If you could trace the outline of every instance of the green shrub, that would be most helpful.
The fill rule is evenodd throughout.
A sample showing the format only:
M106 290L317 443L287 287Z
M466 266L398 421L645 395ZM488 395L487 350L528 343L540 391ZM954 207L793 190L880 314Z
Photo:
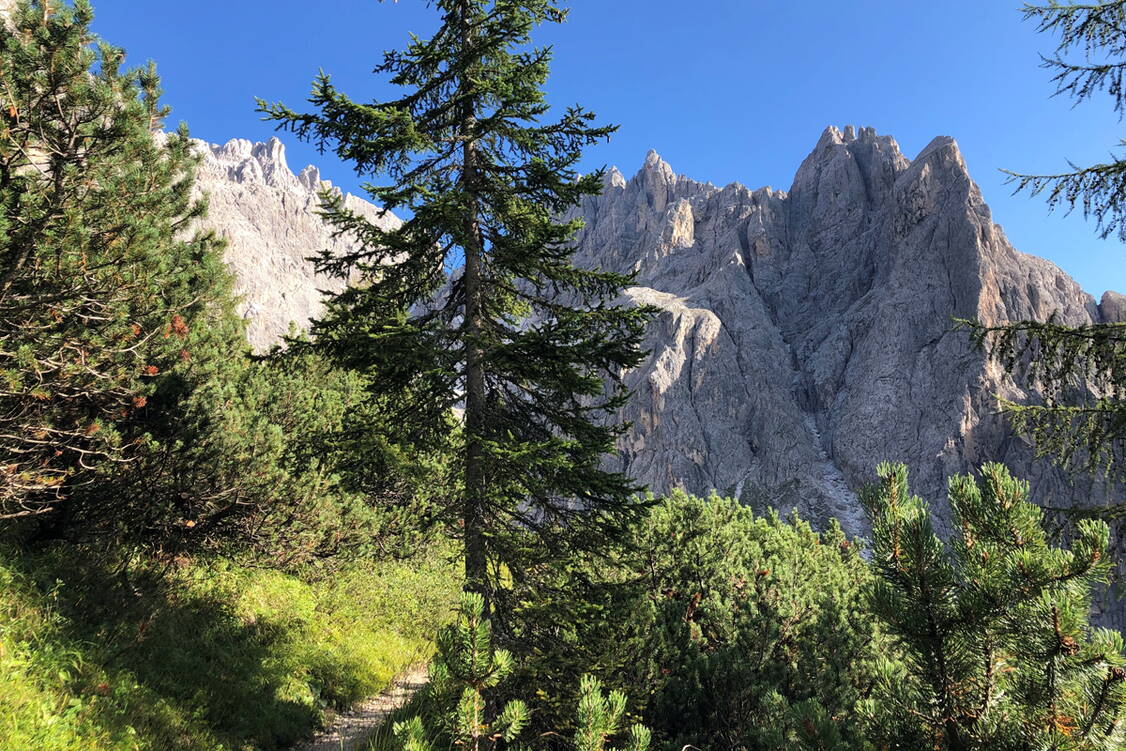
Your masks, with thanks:
M0 27L0 82L6 97L4 124L0 129L0 274L3 280L0 298L0 380L5 384L0 399L0 519L38 519L50 527L66 526L74 490L92 482L97 474L136 458L146 440L139 425L160 386L183 376L206 353L231 353L241 342L241 325L234 313L230 277L222 262L220 239L208 231L183 232L184 226L204 214L204 204L193 198L191 188L197 160L185 127L163 139L151 134L170 111L159 103L159 79L152 64L134 70L122 70L123 51L104 43L89 30L93 12L88 1L19 0Z
M183 126L175 134L153 135L170 111L159 103L159 80L154 65L124 70L125 52L102 41L89 30L94 14L88 0L18 0L0 25L0 81L6 96L0 144L0 458L0 532L32 539L127 544L160 551L253 553L262 564L280 567L411 538L405 531L429 527L429 517L415 501L436 485L430 457L417 456L391 419L377 420L369 389L380 376L341 371L297 345L264 361L251 357L219 238L206 229L206 202L192 198L196 167L201 158Z
M529 748L528 742L540 747L545 739L563 737L554 732L542 733L536 742L523 736L530 717L526 703L519 699L509 699L502 707L487 697L512 674L512 656L508 651L494 648L491 622L484 617L485 599L478 592L463 593L456 621L442 628L437 637L438 653L430 667L430 681L419 710L393 722L394 738L376 738L370 748L395 748L404 751L432 751L436 748L455 747L471 751L488 751L499 748L518 750ZM601 681L588 674L580 677L573 740L575 751L616 751L609 743L617 736L624 740L623 751L648 751L651 739L650 731L640 724L625 727L626 696L619 691L604 692Z
M731 499L704 499L677 493L653 508L628 545L605 558L589 558L563 570L536 572L522 580L523 605L514 644L522 663L518 691L538 691L535 706L545 724L565 726L583 673L593 673L631 698L630 711L654 731L657 741L677 750L687 743L701 748L816 749L864 748L859 705L874 681L877 658L886 645L862 603L870 574L856 546L835 526L820 535L797 518L760 517Z
M1069 547L1052 546L1042 524L1043 510L1028 501L1029 484L1012 478L1002 464L984 464L979 475L951 477L949 495L955 521L953 538L946 544L934 534L926 504L908 491L906 467L882 463L877 470L880 482L862 496L873 525L873 567L877 575L868 604L901 648L907 673L882 677L868 706L873 740L883 747L964 751L1053 749L1059 751L1109 751L1126 745L1126 660L1121 633L1090 626L1091 591L1109 573L1107 524L1089 519L1079 523Z

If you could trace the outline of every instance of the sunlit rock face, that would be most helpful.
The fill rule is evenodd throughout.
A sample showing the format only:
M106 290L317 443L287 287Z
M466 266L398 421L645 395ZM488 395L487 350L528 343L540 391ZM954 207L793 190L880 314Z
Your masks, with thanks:
M339 291L345 283L340 279L317 274L310 258L326 251L336 255L354 249L354 244L348 237L335 237L319 213L319 191L332 186L321 180L317 168L309 165L295 175L287 165L284 145L275 137L265 144L236 138L220 146L197 141L197 149L203 157L197 176L196 193L207 195L209 210L203 225L214 230L228 242L225 259L235 276L237 293L242 297L238 312L247 320L250 343L259 352L277 343L293 323L302 328L321 311L324 291ZM386 229L400 225L400 220L359 198L348 194L345 205Z
M998 394L1019 400L1026 396L953 325L953 318L973 318L992 323L1050 316L1071 324L1123 318L1122 296L1111 293L1098 304L1053 263L1015 251L992 216L953 139L938 137L912 160L904 156L893 138L850 128L828 128L799 169L789 192L700 183L679 175L653 152L632 180L611 169L602 196L590 197L574 212L587 223L579 238L579 263L637 274L629 298L661 309L648 335L649 355L626 379L637 394L621 416L633 424L621 443L623 469L659 493L678 486L700 494L717 488L757 507L795 508L821 523L834 516L852 533L865 530L856 494L881 460L907 463L917 493L940 504L939 525L946 532L950 519L944 500L946 477L990 461L1003 461L1032 484L1033 498L1050 505L1089 505L1105 499L1105 489L1080 481L1073 485L1015 436L996 412Z

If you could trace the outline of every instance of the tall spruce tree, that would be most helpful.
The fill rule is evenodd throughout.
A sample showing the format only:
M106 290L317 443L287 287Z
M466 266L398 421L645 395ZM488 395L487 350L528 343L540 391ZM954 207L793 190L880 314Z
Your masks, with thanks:
M382 230L346 208L340 196L324 194L324 215L337 231L355 238L362 247L346 257L322 257L320 269L354 280L312 330L318 345L352 367L376 374L373 387L412 395L395 401L394 421L412 426L419 445L449 440L448 411L464 403L458 493L445 504L446 517L463 541L467 588L486 596L487 613L502 595L496 584L503 575L520 576L521 565L581 546L596 546L641 506L634 486L621 474L605 470L601 464L623 428L606 419L625 399L619 373L640 361L639 347L648 312L612 301L629 279L619 274L577 268L572 262L573 238L581 224L558 219L583 196L600 192L602 173L576 174L582 148L608 137L615 128L593 125L593 115L580 107L569 108L554 122L541 122L549 112L543 91L551 50L531 47L531 32L539 23L564 21L566 13L554 0L435 0L442 24L431 39L414 38L404 50L387 52L376 70L406 90L401 99L363 104L350 100L322 73L314 82L310 102L318 111L302 115L280 104L259 103L268 119L352 163L360 176L388 179L389 184L365 186L370 195L389 210L408 209L411 217L398 229Z
M238 339L240 332L230 310L229 281L212 234L186 232L188 223L203 214L204 206L190 196L195 158L185 131L166 138L155 134L168 110L159 104L159 83L153 65L122 71L123 51L98 40L88 29L93 15L88 1L26 0L16 3L6 24L0 21L0 519L54 516L64 512L75 489L92 484L107 465L135 460L146 438L138 426L155 391L187 367L201 342L222 329Z
M1126 323L1116 322L1067 327L1056 320L1036 321L1027 320L994 326L966 321L975 340L1008 369L1043 387L1044 402L1035 404L1001 403L1017 430L1032 437L1038 452L1071 469L1104 473L1115 481L1126 478L1126 329ZM1078 103L1103 92L1110 96L1119 115L1126 113L1126 0L1095 2L1052 2L1024 5L1025 18L1036 20L1040 31L1059 35L1058 50L1042 64L1054 73L1057 95L1066 95ZM1115 236L1126 241L1126 161L1116 156L1107 162L1088 166L1075 166L1063 173L1043 175L1009 173L1018 190L1045 196L1051 208L1080 209L1084 215L1095 219L1101 237ZM1112 515L1126 513L1126 503L1111 510Z

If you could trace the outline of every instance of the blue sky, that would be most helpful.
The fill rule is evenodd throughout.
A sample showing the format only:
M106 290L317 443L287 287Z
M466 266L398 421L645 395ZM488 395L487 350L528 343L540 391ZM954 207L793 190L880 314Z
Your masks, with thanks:
M894 136L910 159L936 135L955 136L994 214L1017 249L1050 258L1097 297L1107 288L1126 292L1126 249L1116 240L1099 241L1093 224L1076 215L1049 213L1043 201L1011 193L998 169L1050 173L1067 169L1067 159L1082 164L1107 159L1123 128L1105 97L1073 108L1071 101L1053 97L1048 72L1038 67L1040 53L1052 52L1056 41L1023 20L1014 0L835 0L573 0L568 24L541 29L536 41L554 46L555 58L547 93L554 104L581 103L622 128L609 143L588 150L587 167L615 164L628 176L639 168L648 149L656 149L676 171L702 181L788 189L797 168L826 125L867 125ZM255 95L300 109L316 71L322 67L355 99L387 98L394 92L370 72L383 50L401 46L409 31L425 35L435 27L436 13L422 0L381 3L371 0L194 0L190 4L157 0L95 0L95 31L128 51L130 63L156 60L174 122L186 120L195 136L219 143L234 137L266 140L274 131L254 110ZM325 177L355 193L358 182L348 168L285 135L291 169L317 163Z

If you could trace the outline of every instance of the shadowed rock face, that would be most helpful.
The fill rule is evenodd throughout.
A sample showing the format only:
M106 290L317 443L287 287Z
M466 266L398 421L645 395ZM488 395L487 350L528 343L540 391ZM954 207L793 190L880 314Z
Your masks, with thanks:
M301 329L321 311L323 291L340 291L344 280L317 274L310 258L326 250L335 255L354 249L349 238L334 238L326 222L317 214L320 202L318 193L332 184L320 180L319 170L310 165L295 176L286 163L284 145L275 137L265 144L236 138L221 146L196 141L203 158L197 174L196 193L208 196L209 212L203 223L228 241L225 259L236 277L236 292L243 298L238 310L248 322L248 338L256 351L263 351L279 341L293 322ZM348 194L345 205L386 229L400 224L400 220L357 197Z
M991 323L1057 315L1068 324L1086 323L1123 315L1122 296L1107 295L1101 307L1056 265L1014 250L992 217L952 138L939 137L909 161L891 137L829 127L798 171L790 193L732 185L721 188L680 177L652 151L638 174L628 181L612 169L602 196L589 198L574 213L587 221L579 240L578 262L638 274L629 298L661 308L647 341L652 354L626 378L637 395L621 416L634 424L622 443L622 468L658 493L679 486L696 493L729 492L758 507L794 508L820 522L836 516L851 533L866 529L856 496L881 460L906 462L917 493L941 505L938 522L946 532L950 518L944 503L946 476L997 459L1031 482L1035 500L1056 506L1096 504L1105 496L1101 488L1071 484L1010 431L996 412L996 394L1019 399L1025 396L1001 370L971 348L966 332L952 331L952 317L976 318Z

